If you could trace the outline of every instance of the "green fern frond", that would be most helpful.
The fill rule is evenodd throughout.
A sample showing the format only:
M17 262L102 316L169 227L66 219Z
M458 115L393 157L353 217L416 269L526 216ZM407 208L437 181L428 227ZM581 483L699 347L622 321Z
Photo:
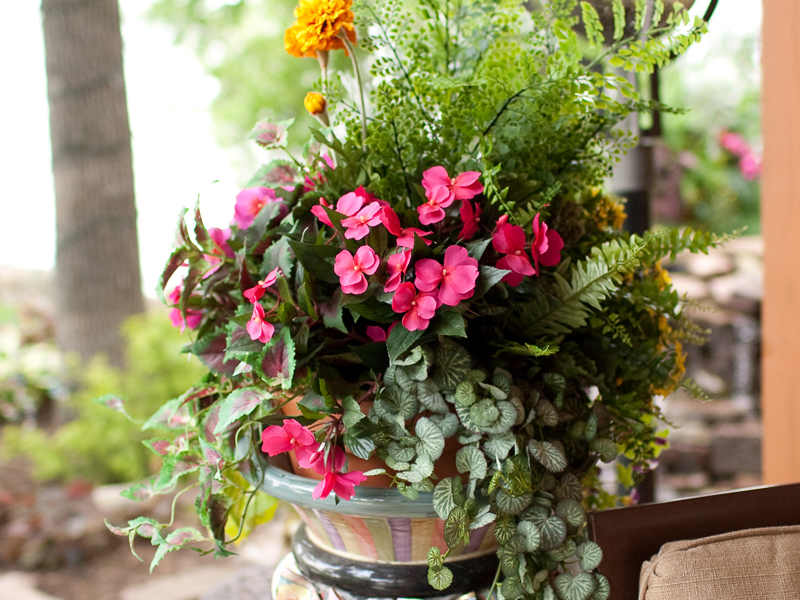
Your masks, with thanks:
M621 283L623 274L633 272L640 263L639 259L646 246L642 239L632 235L629 241L621 239L612 241L592 249L592 256L574 265L569 282L559 274L553 274L556 285L553 296L541 298L533 307L530 322L534 323L531 332L535 335L559 335L584 326L592 309L602 311L602 301L611 295Z
M720 236L709 232L694 230L688 227L683 230L668 228L657 229L646 233L644 239L647 247L644 258L644 262L651 264L668 256L673 261L681 251L687 250L693 253L701 252L707 254L709 248L717 248L741 235L745 229L734 230L734 232Z

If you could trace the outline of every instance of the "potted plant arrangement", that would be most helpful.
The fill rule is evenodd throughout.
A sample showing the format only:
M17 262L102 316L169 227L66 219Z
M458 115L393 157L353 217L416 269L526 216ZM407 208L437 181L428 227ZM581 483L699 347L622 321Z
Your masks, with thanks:
M603 553L587 536L585 512L611 506L621 500L601 487L598 463L626 456L617 466L619 480L627 486L656 459L666 436L654 398L682 384L684 355L680 344L698 338L659 260L682 250L703 251L721 240L703 232L659 230L639 236L624 232L624 205L601 188L616 158L636 141L617 125L629 113L664 108L641 98L621 70L645 72L681 52L705 31L703 21L690 22L678 3L665 18L663 2L636 0L630 24L621 0L613 0L614 34L606 40L595 9L587 2L552 0L533 12L520 0L422 0L414 7L392 0L301 0L285 38L287 52L320 61L322 76L304 106L322 122L298 157L287 143L290 122L261 121L251 137L273 157L238 194L230 228L207 228L196 208L191 229L181 214L177 244L160 281L176 325L193 331L188 349L209 368L203 380L179 398L169 400L145 425L175 433L148 443L164 460L159 475L128 490L132 499L173 492L182 481L195 492L202 528L177 528L143 517L111 529L123 536L143 535L158 547L154 565L169 551L212 539L219 557L274 510L276 495L299 505L311 544L333 555L385 563L426 562L422 596L453 592L453 565L476 556L497 556L485 585L504 598L598 599L608 596L607 580L595 572ZM352 61L353 75L330 72L328 58L340 51ZM268 463L268 458L288 457L299 477Z

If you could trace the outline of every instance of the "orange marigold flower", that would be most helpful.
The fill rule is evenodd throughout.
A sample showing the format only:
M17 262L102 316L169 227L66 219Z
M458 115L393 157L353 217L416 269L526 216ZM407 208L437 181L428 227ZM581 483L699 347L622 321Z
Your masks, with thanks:
M355 29L353 25L354 16L351 10L352 0L300 0L299 4L294 11L296 21L285 33L284 41L287 52L297 57L315 57L317 51L328 51L338 49L346 49L344 42L339 36L342 30L352 44L356 42Z
M316 116L324 112L326 107L326 100L322 95L316 92L308 92L304 100L304 106L309 113Z

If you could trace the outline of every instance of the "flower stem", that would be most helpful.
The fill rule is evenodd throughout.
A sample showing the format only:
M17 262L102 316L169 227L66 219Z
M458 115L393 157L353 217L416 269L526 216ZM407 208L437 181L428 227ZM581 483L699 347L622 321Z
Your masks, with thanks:
M359 94L361 111L361 124L362 150L366 153L367 121L366 110L363 85L359 67L355 55L354 49L344 32L340 31L339 36L342 40L350 57L359 90Z

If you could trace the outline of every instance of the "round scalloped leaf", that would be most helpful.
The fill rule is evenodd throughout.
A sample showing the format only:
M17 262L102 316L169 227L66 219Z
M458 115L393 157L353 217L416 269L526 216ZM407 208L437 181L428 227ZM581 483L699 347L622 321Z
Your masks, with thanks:
M421 417L417 422L415 426L415 434L419 440L416 446L417 455L424 455L435 461L440 457L444 448L444 437L439 427L432 422L426 417Z
M448 588L452 583L453 579L453 575L451 571L448 567L443 566L437 569L429 568L427 577L430 585L435 589L440 591Z
M459 405L467 407L475 403L477 397L475 393L473 384L468 381L463 381L455 388L455 400Z
M588 600L593 593L596 587L596 583L592 575L585 573L579 573L574 576L569 573L563 573L555 579L555 586L559 596L563 600Z
M618 453L617 448L613 441L607 438L595 438L590 444L591 450L599 454L601 462L610 463L617 457Z
M435 366L433 374L433 378L442 391L451 392L456 389L459 383L464 381L471 365L471 357L465 349L451 340L446 340L440 344L435 353Z
M555 513L565 521L569 525L573 527L578 527L584 524L585 520L585 513L581 505L578 501L570 499L562 499L555 508Z
M387 389L382 395L380 400L386 412L391 415L399 418L404 421L411 419L418 413L418 402L416 398L406 391L395 387Z
M585 571L592 571L598 567L602 560L603 556L603 552L599 545L591 541L587 541L577 546L577 555L580 559L580 567Z
M462 507L454 507L445 521L444 528L444 539L450 549L455 548L462 543L466 543L468 532L468 514Z
M513 517L508 515L504 515L497 518L495 529L494 531L495 537L501 545L505 544L516 534L515 521Z
M571 539L567 539L560 546L546 554L556 563L561 563L575 556L576 550L575 542Z
M541 536L539 528L530 521L522 521L517 524L516 531L523 538L527 552L533 552L539 549L541 541Z
M590 442L596 437L597 433L598 426L598 422L596 414L591 413L586 421L586 425L584 431L584 439Z
M429 567L433 568L437 568L442 567L444 562L444 558L441 553L440 549L436 546L432 546L428 552L427 563Z
M597 586L590 600L607 600L610 594L610 586L608 580L602 575L598 573L594 573L594 577L597 583Z
M389 444L387 449L391 458L396 461L401 462L409 462L415 458L416 454L413 447L406 447L394 441Z
M455 409L461 424L469 431L480 434L482 430L472 419L470 415L470 407L465 407L455 404ZM480 439L481 436L477 436L476 439ZM461 442L465 444L470 442Z
M416 381L412 379L408 372L406 367L396 367L394 375L394 385L407 392L411 392L416 386Z
M532 505L519 514L519 519L521 520L528 521L540 528L551 515L551 509L538 505Z
M496 369L492 378L492 385L503 390L507 394L509 394L511 390L511 382L512 378L510 374L506 371L501 369Z
M540 526L541 534L541 547L545 550L551 550L556 548L562 544L567 534L567 527L563 520L557 516L551 516Z
M443 479L436 484L433 493L433 508L437 515L443 520L447 519L452 509L464 502L463 487L459 478L452 477Z
M515 515L529 506L533 498L533 494L529 492L519 495L512 495L503 488L497 490L495 499L500 510L509 515Z
M530 440L527 447L530 455L549 471L555 473L563 471L567 467L567 462L566 458L561 450L550 442L535 440Z
M409 366L414 365L423 361L423 352L422 348L418 346L413 349L404 359L397 359L392 362L393 365L404 366Z
M548 582L545 587L542 596L542 600L556 600L556 596L555 592Z
M450 413L447 405L443 397L435 383L431 378L416 384L416 391L417 398L421 404L431 412L444 415Z
M430 418L441 430L444 437L449 438L453 436L457 433L460 423L458 417L454 414L449 412L444 415L434 415Z
M555 489L556 496L559 500L567 498L580 501L583 496L583 487L578 477L571 473L564 474Z
M487 467L486 459L482 452L477 448L473 446L467 446L460 449L456 456L456 467L459 473L464 473L469 472L469 478L472 480L480 480L486 477Z
M511 577L518 576L521 562L519 553L512 550L505 546L501 546L497 552L498 557L501 569L505 577Z
M550 401L543 397L541 397L536 405L536 414L538 418L537 420L543 425L553 427L558 424L558 413L557 411Z
M517 419L517 412L512 403L505 401L498 401L495 405L501 415L494 424L486 428L486 432L492 434L499 434L507 432L513 426Z
M485 428L494 424L500 418L500 412L496 406L494 401L490 399L484 399L474 404L469 407L471 421L481 428Z
M512 433L507 432L498 435L496 434L490 435L489 439L482 445L487 457L491 460L502 460L506 458L511 450L515 445L515 439Z
M482 383L478 384L485 390L489 391L490 395L496 400L506 400L508 397L508 393L502 389L493 385Z
M524 591L521 583L519 577L508 577L503 582L501 588L502 597L506 600L513 600L523 595Z

